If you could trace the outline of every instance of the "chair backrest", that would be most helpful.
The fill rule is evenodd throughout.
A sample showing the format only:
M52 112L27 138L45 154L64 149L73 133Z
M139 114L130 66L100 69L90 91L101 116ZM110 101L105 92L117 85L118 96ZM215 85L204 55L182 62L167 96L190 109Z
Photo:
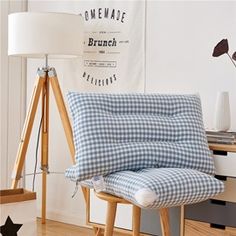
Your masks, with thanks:
M199 96L195 95L174 95L152 94L148 95L142 94L82 94L71 92L68 95L69 105L73 120L73 130L76 153L76 165L74 170L70 174L79 181L88 179L94 176L103 175L122 170L134 170L152 167L167 167L188 168L195 169L210 174L214 174L214 167L206 139L202 116L201 104Z

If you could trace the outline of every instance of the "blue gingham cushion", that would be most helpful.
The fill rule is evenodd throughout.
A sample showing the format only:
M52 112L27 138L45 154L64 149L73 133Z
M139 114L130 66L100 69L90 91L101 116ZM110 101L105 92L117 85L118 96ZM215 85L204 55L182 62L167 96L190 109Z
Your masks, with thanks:
M151 168L133 172L135 171L123 171L111 174L105 177L104 178L106 188L105 192L121 197L143 208L154 208L169 207L196 203L210 198L224 191L224 184L220 181L212 176L192 169L170 168ZM92 187L91 181L83 181L81 185Z
M137 170L142 168L161 167L192 168L210 174L214 173L213 161L210 155L203 125L200 98L196 95L191 95L131 94L81 94L74 92L69 92L68 97L69 105L73 120L73 127L74 141L76 152L76 164L65 172L68 178L75 178L80 181L99 175L104 175L123 170Z

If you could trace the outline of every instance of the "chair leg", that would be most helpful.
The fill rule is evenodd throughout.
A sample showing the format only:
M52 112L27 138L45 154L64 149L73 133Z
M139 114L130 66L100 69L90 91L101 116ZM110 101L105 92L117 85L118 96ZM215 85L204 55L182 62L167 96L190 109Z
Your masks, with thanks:
M102 236L102 229L101 228L93 227L94 233L95 236Z
M133 205L133 209L132 224L133 236L139 236L140 234L140 223L141 211L140 207L139 207L135 205Z
M168 208L163 208L159 210L160 215L160 219L162 232L162 236L168 236L172 235L170 233L169 216Z
M185 232L185 220L184 216L185 218L184 213L184 205L182 205L181 208L180 223L180 236L184 236Z
M114 225L115 219L116 214L117 204L116 202L107 202L107 210L105 231L104 236L112 236L113 234Z

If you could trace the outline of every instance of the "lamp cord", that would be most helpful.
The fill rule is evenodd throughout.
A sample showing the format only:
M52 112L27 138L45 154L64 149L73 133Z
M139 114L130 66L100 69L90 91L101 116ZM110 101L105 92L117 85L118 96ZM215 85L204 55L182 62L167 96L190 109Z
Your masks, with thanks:
M40 121L39 129L38 127L37 141L36 146L35 159L35 163L33 175L32 186L32 190L34 193L35 184L35 180L37 167L38 159L38 151L39 147L40 131L42 126L43 116L43 114Z
M38 130L37 137L36 147L35 154L35 163L33 175L32 186L32 190L34 193L35 183L36 174L38 159L38 153L39 145L40 133L42 125L43 119L43 112L42 114ZM43 99L45 99L45 94L46 96L45 90L43 94Z
M35 187L35 183L36 175L38 174L42 174L42 172L35 172L37 171L38 157L39 142L40 138L40 133L42 125L43 119L43 114L42 114L38 130L37 137L36 147L35 154L35 159L34 172L30 174L26 174L23 176L28 176L33 175L32 186L32 191L34 192ZM55 172L50 172L50 174L64 174L64 172L60 172L54 171ZM45 98L45 93L43 95Z

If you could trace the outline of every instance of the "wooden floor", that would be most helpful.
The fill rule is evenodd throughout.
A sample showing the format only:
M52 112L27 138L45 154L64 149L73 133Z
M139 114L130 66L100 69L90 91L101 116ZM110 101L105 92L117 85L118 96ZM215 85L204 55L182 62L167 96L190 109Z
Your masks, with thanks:
M85 228L79 227L72 225L62 223L54 221L47 220L46 224L44 224L42 225L40 220L38 220L37 223L37 235L40 236L88 236L93 235L93 231Z
M37 235L40 236L94 236L94 234L93 230L86 228L76 226L57 222L48 220L46 224L44 225L41 224L40 220L38 220L37 225ZM228 228L225 230L215 229L209 228L209 224L186 220L185 227L185 236L236 236L236 229ZM127 234L115 233L114 232L114 236L124 236Z
M40 220L38 218L37 223L37 236L95 236L95 235L92 229L84 228L85 227L80 227L73 225L66 224L54 221L48 220L47 220L46 224L42 225ZM125 234L115 233L114 236L122 236Z

